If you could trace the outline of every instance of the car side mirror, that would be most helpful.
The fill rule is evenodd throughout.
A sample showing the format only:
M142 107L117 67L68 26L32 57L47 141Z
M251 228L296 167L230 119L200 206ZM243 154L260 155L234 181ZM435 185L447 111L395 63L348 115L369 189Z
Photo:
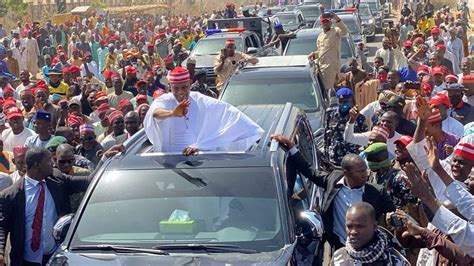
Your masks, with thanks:
M249 54L257 54L258 50L258 49L254 47L250 47L248 48L246 53Z
M321 238L323 234L324 231L323 222L322 218L320 214L314 211L309 210L305 210L300 213L300 217L302 221L306 223L310 226L312 234L313 237L317 238Z
M74 216L74 214L72 213L61 217L56 223L53 227L53 238L57 244L61 244L64 240L71 224Z

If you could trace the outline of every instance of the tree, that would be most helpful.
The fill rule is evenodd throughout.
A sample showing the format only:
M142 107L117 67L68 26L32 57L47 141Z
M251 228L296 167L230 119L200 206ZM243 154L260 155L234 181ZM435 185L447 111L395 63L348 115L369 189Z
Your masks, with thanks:
M26 16L28 13L27 9L28 5L21 0L6 0L6 4L7 8L13 12L16 16L21 17Z

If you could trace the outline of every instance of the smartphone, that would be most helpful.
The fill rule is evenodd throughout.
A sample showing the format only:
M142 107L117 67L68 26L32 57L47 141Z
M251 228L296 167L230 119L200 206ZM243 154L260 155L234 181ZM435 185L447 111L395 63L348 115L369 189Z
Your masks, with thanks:
M394 215L393 214L390 218L390 224L395 228L402 228L403 226L403 221L398 216Z

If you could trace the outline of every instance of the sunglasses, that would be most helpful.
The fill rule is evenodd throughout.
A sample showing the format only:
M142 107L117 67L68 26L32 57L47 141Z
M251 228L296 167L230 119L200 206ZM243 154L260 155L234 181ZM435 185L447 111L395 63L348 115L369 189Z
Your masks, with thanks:
M58 163L63 164L73 164L75 160L73 159L68 159L70 160L64 159L60 159L62 160L58 160Z
M82 142L83 141L85 141L89 142L94 140L95 138L92 136L88 136L86 137L81 137Z

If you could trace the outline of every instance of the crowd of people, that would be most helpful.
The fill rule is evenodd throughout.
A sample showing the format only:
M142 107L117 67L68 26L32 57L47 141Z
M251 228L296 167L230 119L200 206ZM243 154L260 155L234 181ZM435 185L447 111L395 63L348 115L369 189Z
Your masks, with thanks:
M40 265L45 263L56 247L49 233L57 217L76 208L81 197L68 197L86 190L92 172L107 158L124 150L123 143L143 128L156 150L181 151L186 155L244 139L254 143L262 133L262 129L236 109L216 99L223 84L241 63L257 63L258 59L237 51L234 40L226 40L215 60L216 91L207 85L205 71L195 71L196 58L188 58L189 52L204 35L207 19L237 17L235 6L229 3L225 9L201 16L177 15L129 15L122 18L96 15L59 25L34 23L30 25L20 23L8 33L0 26L0 88L0 148L0 190L0 263L4 261L7 235L10 235L12 265ZM339 65L339 42L348 29L337 15L324 13L320 19L322 31L309 58L316 61L326 90L337 99L337 104L326 111L323 152L329 175L314 174L291 139L277 134L272 137L289 151L288 162L326 192L322 214L325 230L324 238L332 247L332 263L338 265L342 263L389 265L437 265L445 263L465 265L474 262L472 214L474 183L471 173L474 162L474 85L468 34L469 9L462 3L453 11L448 6L436 11L427 0L413 11L405 4L398 23L390 23L384 30L383 43L372 62L367 62L362 52L365 44L358 45L364 63L353 58L345 68ZM281 24L274 24L275 36L267 44L272 46L296 35L284 31Z

